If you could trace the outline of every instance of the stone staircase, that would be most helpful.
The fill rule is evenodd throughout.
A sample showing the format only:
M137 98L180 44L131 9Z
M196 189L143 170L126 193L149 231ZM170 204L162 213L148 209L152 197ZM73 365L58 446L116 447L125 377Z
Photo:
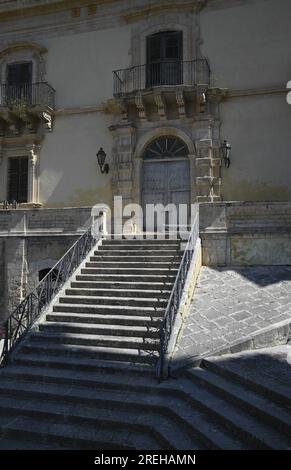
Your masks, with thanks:
M291 396L289 387L276 388L277 378L260 377L260 367L252 377L245 373L241 364L230 372L229 359L225 364L222 358L204 360L200 367L181 372L177 378L158 383L154 375L159 343L159 327L181 258L179 243L172 241L120 241L106 240L64 288L53 307L14 352L11 363L0 371L0 449L145 449L154 450L177 449L286 449L291 447ZM281 360L278 370L279 378L290 377ZM275 375L278 367L272 367Z
M39 331L31 333L21 349L22 355L39 357L43 355L53 357L62 355L71 359L79 358L114 361L151 366L156 364L159 348L159 325L163 317L181 259L180 243L178 241L110 240L103 241L94 254L59 297L58 302L46 316L44 321L39 325Z
M278 377L261 376L257 371L254 375L246 374L246 367L229 367L228 360L224 363L223 357L204 360L201 366L184 372L178 377L158 384L148 369L140 365L130 367L123 363L97 362L89 359L79 358L69 360L61 355L52 360L49 356L33 360L17 355L13 363L0 372L0 426L1 432L0 449L140 449L157 450L176 449L180 450L217 449L288 449L291 445L290 376L289 372L289 387L278 384ZM282 374L283 360L278 373Z

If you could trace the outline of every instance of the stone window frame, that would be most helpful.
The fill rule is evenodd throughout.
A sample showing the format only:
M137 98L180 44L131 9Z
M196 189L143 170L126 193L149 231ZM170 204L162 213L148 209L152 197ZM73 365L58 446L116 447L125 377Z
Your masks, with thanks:
M178 23L174 15L167 15L168 21L160 18L151 18L151 25L146 26L143 22L132 30L131 47L131 66L146 65L146 47L147 37L153 34L169 31L183 31L183 61L188 61L195 60L200 54L200 44L201 44L198 20L193 20L193 15L188 15L190 16L188 20L184 19Z
M32 83L45 82L46 70L46 62L44 58L44 54L47 53L47 49L37 44L31 43L18 43L9 46L5 48L0 51L0 83L5 84L7 80L7 66L12 64L32 62ZM1 104L1 93L0 95L0 106Z
M40 174L40 155L41 145L34 143L30 143L28 144L17 144L10 146L10 145L2 149L2 155L0 159L0 174L2 174L2 180L1 184L4 189L4 199L8 199L8 164L9 158L18 157L28 157L28 186L27 203L18 203L19 207L35 207L40 206L39 198Z

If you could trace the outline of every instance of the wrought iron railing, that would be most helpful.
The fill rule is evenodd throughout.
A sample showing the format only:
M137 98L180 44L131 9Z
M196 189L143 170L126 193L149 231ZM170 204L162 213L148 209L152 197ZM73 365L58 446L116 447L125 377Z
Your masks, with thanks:
M117 97L126 94L154 87L161 86L190 85L204 85L206 86L210 84L210 68L206 58L201 58L191 61L181 61L173 60L131 67L131 68L117 70L113 72L114 80L114 96Z
M55 105L55 90L48 83L44 82L39 82L37 83L25 83L17 85L1 84L1 94L0 96L1 100L0 105L12 108L14 107L25 106L31 107L36 106L44 106L49 108L54 109Z
M31 328L34 323L60 290L66 281L68 280L100 238L102 237L103 229L102 223L99 223L98 228L92 227L83 234L48 273L30 294L25 297L25 298L7 319L4 325L4 344L0 361L1 366L6 364L11 353L19 342Z
M0 202L0 209L7 210L13 209L17 209L17 206L18 204L16 200L5 200Z
M164 375L164 371L165 359L175 320L180 307L180 304L189 269L195 250L196 243L199 237L199 214L197 211L183 255L171 294L169 299L160 329L160 343L159 356L156 367L156 374L158 379L161 380Z

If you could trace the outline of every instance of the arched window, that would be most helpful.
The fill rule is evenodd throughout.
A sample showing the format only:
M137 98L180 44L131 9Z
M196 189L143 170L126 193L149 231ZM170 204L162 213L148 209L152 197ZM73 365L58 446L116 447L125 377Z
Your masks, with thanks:
M151 142L147 147L144 153L144 159L160 159L177 158L184 157L188 156L189 152L187 147L185 143L180 139L176 137L170 136L163 136Z

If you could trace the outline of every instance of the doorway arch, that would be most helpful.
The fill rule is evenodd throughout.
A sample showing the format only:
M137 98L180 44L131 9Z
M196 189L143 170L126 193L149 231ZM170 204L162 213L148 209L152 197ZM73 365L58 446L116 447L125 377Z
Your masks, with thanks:
M187 146L183 140L176 136L164 135L153 140L148 144L143 153L142 170L142 205L145 216L147 204L161 204L166 207L170 204L174 204L178 210L180 204L185 204L189 207L191 200L191 182L190 173L189 150Z
M143 155L142 182L142 204L155 204L160 203L164 205L172 204L190 204L191 197L190 184L190 176L189 151L186 144L179 138L175 136L162 136L152 141L146 148Z

